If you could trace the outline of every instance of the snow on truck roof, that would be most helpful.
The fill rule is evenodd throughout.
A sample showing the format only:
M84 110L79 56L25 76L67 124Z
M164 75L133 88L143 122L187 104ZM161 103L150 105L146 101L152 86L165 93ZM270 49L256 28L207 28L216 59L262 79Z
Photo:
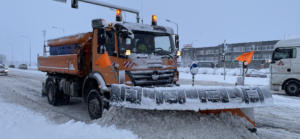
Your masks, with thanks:
M94 19L92 22L92 26L93 28L98 26L103 27L108 27L109 25L109 23L113 23L115 25L120 25L128 29L128 31L132 33L132 31L142 31L149 32L166 33L172 35L174 35L173 29L169 27L159 26L153 26L148 24L144 24L128 22L108 22L103 19ZM51 39L48 40L48 45L59 45L64 44L70 40L72 37L73 41L75 41L80 40L91 34L91 32L86 32L88 33L79 33L67 36ZM134 34L130 36L130 37L134 38ZM93 23L94 21L98 21L98 24L97 22ZM94 23L95 25L95 26L93 25ZM76 42L71 42L74 43ZM69 43L71 43L70 41Z
M173 35L174 33L172 28L163 26L154 26L147 24L134 23L130 22L125 22L120 24L122 25L133 31L140 31L155 32L167 33Z
M300 44L300 36L295 36L297 37L293 37L285 40L282 40L276 43L275 48L280 47L285 47L298 46L299 48Z

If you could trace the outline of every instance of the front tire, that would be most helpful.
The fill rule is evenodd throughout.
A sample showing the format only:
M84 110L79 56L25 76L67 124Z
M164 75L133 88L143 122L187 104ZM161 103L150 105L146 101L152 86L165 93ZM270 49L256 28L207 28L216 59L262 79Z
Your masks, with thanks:
M285 83L284 87L285 93L291 96L297 96L295 95L299 94L300 90L299 91L300 87L300 82L295 80L291 80L289 81L286 83Z
M57 106L57 105L59 101L58 91L53 82L54 81L49 81L48 85L47 86L47 96L48 102L50 105Z
M103 107L103 103L102 99L99 94L100 94L98 90L96 89L92 89L89 93L87 102L89 114L92 120L101 118L102 117Z

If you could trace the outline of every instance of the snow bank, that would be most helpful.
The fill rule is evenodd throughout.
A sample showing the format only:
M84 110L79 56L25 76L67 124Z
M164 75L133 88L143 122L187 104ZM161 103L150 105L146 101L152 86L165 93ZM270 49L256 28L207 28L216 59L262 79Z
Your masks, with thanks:
M161 138L172 139L178 138L183 139L217 138L228 138L233 139L248 138L246 139L258 138L256 135L251 133L247 128L253 126L246 119L233 115L230 113L223 113L216 115L207 115L189 111L166 111L148 110L134 109L118 107L111 107L110 111L105 111L101 119L95 121L101 125L116 125L117 128L129 129L142 138L153 139Z
M217 68L216 71L212 68L199 68L198 74L213 74L220 75L218 74L224 73L224 68ZM243 74L239 71L242 71L238 68L232 69L226 69L228 68L225 69L226 75L235 76L240 76ZM248 69L248 72L246 73L250 73L252 71L256 71L262 73L269 74L269 69L262 69L258 70L252 69ZM180 72L186 73L190 73L190 68L188 67L182 68L184 67L179 67L176 69Z
M224 75L218 75L202 74L198 74L194 76L194 79L200 81L212 81L228 83L235 84L238 76L230 76L226 75L224 81ZM269 84L269 78L264 78L250 77L246 77L245 80L245 84L248 85L259 85L268 86ZM187 79L192 80L192 75L189 73L180 73L179 76L179 80L183 79Z
M83 122L78 122L70 121L64 124L59 125L52 122L39 113L36 113L22 106L17 105L8 103L5 103L0 97L0 103L1 107L0 112L0 132L1 138L6 139L19 139L23 138L34 139L52 139L56 138L67 139L86 139L84 138L95 139L137 139L139 136L135 135L130 131L122 129L117 129L114 125L107 127L108 126L103 127L97 124L86 124Z

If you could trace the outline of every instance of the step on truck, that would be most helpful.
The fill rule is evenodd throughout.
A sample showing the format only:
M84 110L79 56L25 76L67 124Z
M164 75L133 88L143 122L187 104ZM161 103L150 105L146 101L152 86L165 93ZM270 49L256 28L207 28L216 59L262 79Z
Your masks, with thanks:
M279 41L275 46L275 48L272 55L272 60L270 64L270 73L271 73L269 85L270 85L270 90L279 91L284 90L286 94L287 94L291 96L300 96L300 43L300 37L298 36L299 37L295 37L284 40Z
M87 103L89 115L93 119L101 118L104 109L108 109L112 106L120 106L129 108L153 110L191 110L205 114L213 113L230 112L234 115L244 117L254 125L252 131L255 131L254 108L256 107L273 106L273 100L270 92L266 87L248 86L217 87L201 86L181 86L177 83L179 80L179 73L177 70L177 60L180 55L179 46L179 36L173 32L172 28L157 25L157 17L153 14L151 24L142 24L122 21L122 7L113 6L119 8L116 11L116 22L108 22L103 19L98 19L92 20L92 31L87 33L81 33L69 36L48 40L46 45L44 45L44 56L38 56L38 68L40 71L47 72L47 78L43 84L42 93L46 95L49 103L54 106L68 104L70 97L81 97L83 101ZM108 54L111 65L102 69L97 65L99 58ZM103 6L104 2L90 1L90 3ZM46 47L49 47L50 55L47 54ZM139 21L137 13L137 22Z

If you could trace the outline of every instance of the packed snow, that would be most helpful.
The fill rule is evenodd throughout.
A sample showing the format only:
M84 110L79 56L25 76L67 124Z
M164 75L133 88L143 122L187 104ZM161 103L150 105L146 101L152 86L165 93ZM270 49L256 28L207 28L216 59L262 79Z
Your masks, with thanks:
M116 127L124 129L128 129L139 135L139 137L143 138L152 139L164 138L171 139L177 139L188 138L188 139L225 138L223 137L234 139L246 138L249 139L258 138L258 136L248 131L247 127L252 127L251 123L250 123L244 118L239 117L231 114L232 113L223 113L216 115L206 115L195 112L189 111L167 111L147 110L135 109L116 107L112 107L111 109L103 114L102 118L94 122L101 124L102 125L116 125Z
M300 98L287 96L283 93L275 91L273 95L275 107L271 107L255 108L255 119L258 130L257 134L252 133L246 128L251 126L249 122L243 118L228 113L224 113L216 115L206 115L189 111L168 111L146 110L133 109L118 107L113 107L108 111L105 110L101 119L91 121L88 115L86 103L82 103L80 99L72 98L69 105L54 107L49 105L46 98L40 96L41 82L47 77L46 74L34 69L22 70L9 68L9 76L0 76L0 105L3 107L0 110L0 129L1 138L49 138L79 138L141 138L244 138L248 139L257 138L299 138L300 134L299 108ZM226 75L226 79L224 82L224 76L220 75L206 74L197 74L195 77L195 85L208 86L233 86L236 81L236 76L232 76ZM258 84L268 86L268 78L262 78L246 77L246 84L253 85ZM180 79L179 84L191 85L191 74L180 72Z

